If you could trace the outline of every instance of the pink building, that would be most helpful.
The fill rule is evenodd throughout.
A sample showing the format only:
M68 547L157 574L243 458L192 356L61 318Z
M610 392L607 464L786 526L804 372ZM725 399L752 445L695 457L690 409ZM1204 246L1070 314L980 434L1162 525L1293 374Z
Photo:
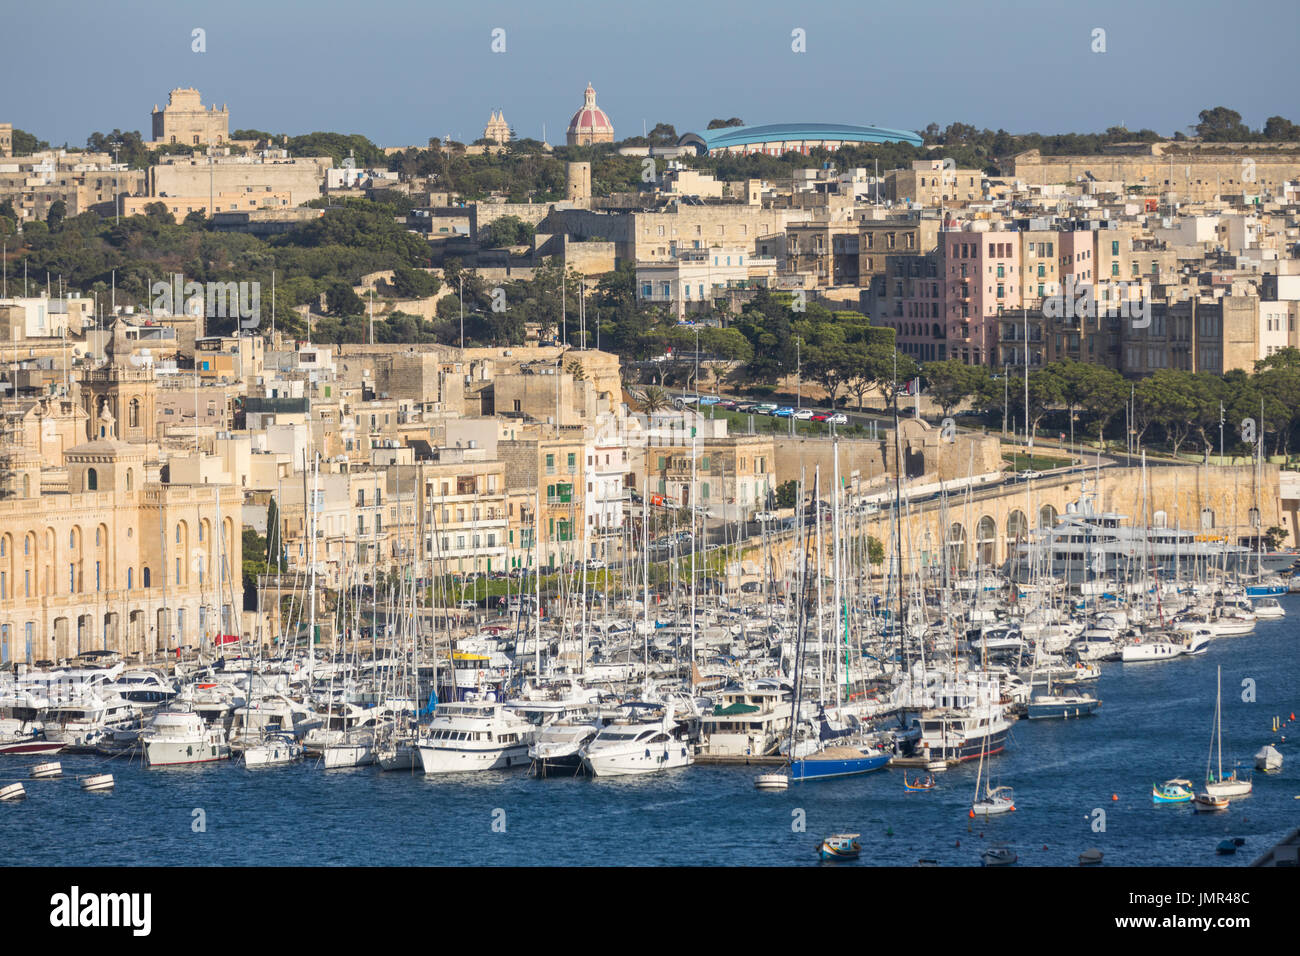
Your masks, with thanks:
M999 319L1003 312L1021 308L1022 292L1020 273L1020 238L1015 232L946 230L941 233L940 245L943 255L943 310L948 356L970 364L997 364Z

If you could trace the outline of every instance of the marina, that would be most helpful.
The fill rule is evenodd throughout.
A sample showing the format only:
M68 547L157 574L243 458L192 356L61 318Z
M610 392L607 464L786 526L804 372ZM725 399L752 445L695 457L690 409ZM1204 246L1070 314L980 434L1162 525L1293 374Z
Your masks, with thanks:
M1262 852L1292 832L1300 780L1293 760L1255 778L1253 791L1213 813L1195 813L1190 799L1167 804L1152 800L1152 783L1183 775L1185 784L1203 775L1219 667L1224 668L1220 725L1224 767L1250 760L1265 743L1284 755L1294 746L1293 691L1298 684L1295 621L1300 602L1294 595L1280 598L1291 618L1261 621L1249 636L1212 642L1206 653L1157 664L1104 663L1092 691L1107 704L1085 720L1012 720L1002 754L958 763L929 777L933 785L916 792L918 758L903 758L871 773L756 788L756 776L780 772L781 757L720 756L657 772L604 775L529 775L526 757L508 769L425 774L418 765L388 772L375 765L325 772L319 757L251 769L238 759L150 768L138 754L59 753L62 777L30 776L48 757L12 754L0 760L0 787L25 782L2 807L11 864L282 864L502 865L523 863L688 865L713 863L718 846L735 862L767 866L820 865L817 847L828 834L858 833L863 865L1003 866L1013 854L1016 866L1094 864L1104 852L1105 866L1166 865L1245 866L1255 854L1215 852L1221 841L1239 839ZM970 819L976 777L993 773L993 786L1014 786L1016 812ZM611 713L611 725L663 731L664 707ZM191 810L206 808L208 832L191 831ZM1258 701L1244 701L1238 689L1247 678L1257 681ZM805 816L805 829L791 828L795 809ZM494 819L504 819L504 834L493 830ZM1094 828L1103 810L1105 830Z

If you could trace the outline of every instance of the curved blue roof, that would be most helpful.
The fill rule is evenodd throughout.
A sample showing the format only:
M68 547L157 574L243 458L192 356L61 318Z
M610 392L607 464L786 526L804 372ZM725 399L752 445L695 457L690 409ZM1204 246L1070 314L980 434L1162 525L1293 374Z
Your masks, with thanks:
M702 152L731 147L761 145L773 142L814 141L831 141L873 143L901 142L916 146L923 145L923 137L913 132L878 127L828 123L791 123L719 128L698 133L687 133L679 139L678 146L693 145Z

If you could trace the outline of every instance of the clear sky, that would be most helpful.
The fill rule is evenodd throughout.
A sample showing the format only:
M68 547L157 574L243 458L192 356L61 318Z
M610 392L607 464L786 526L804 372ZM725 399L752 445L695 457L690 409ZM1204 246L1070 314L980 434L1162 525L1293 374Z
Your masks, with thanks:
M663 120L683 134L717 117L740 116L747 124L802 121L851 122L910 129L959 121L1012 132L1088 132L1119 124L1168 134L1196 123L1199 110L1221 104L1237 110L1253 129L1273 114L1300 122L1299 4L1294 0L1143 0L924 2L745 0L579 0L551 3L514 0L350 0L29 0L4 10L0 67L0 119L58 145L82 146L91 131L138 130L149 138L149 111L174 87L195 86L206 103L228 104L232 127L296 134L320 130L364 134L381 145L425 144L430 136L477 139L492 110L500 107L517 134L559 142L590 81L621 139ZM205 30L206 52L192 52L192 29ZM504 29L505 52L492 52L493 29ZM795 29L804 30L805 53L791 50ZM1096 29L1104 30L1105 52L1093 52Z

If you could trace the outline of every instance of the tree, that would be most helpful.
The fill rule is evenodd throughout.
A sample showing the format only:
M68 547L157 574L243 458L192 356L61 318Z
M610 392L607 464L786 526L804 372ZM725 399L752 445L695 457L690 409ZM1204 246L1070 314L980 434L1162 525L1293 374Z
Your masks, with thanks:
M1198 137L1208 141L1227 142L1248 140L1251 136L1249 128L1245 126L1239 113L1226 107L1221 106L1199 112L1199 123L1194 127Z
M648 140L651 145L675 145L678 138L674 126L667 123L659 122L649 131Z
M725 120L716 118L708 122L707 129L709 130L734 127L740 127L744 125L743 121L737 117L733 117Z
M46 221L51 232L58 231L66 217L67 206L64 200L58 199L53 202L48 209Z
M791 479L777 485L775 491L775 499L777 508L791 508L795 507L798 493L798 481Z
M1275 141L1292 141L1300 139L1300 126L1280 116L1272 116L1267 119L1262 130L1265 139Z
M648 416L652 426L656 415L671 406L671 402L665 390L657 386L649 386L637 397L642 411Z
M516 216L510 215L496 219L480 232L479 245L490 248L532 244L535 233L535 227Z
M340 281L332 284L326 292L326 309L332 316L350 316L363 314L365 310L365 304L348 283Z
M965 400L979 394L981 381L989 376L984 366L970 365L955 359L925 362L922 369L926 393L933 402L939 405L942 415L946 417Z

